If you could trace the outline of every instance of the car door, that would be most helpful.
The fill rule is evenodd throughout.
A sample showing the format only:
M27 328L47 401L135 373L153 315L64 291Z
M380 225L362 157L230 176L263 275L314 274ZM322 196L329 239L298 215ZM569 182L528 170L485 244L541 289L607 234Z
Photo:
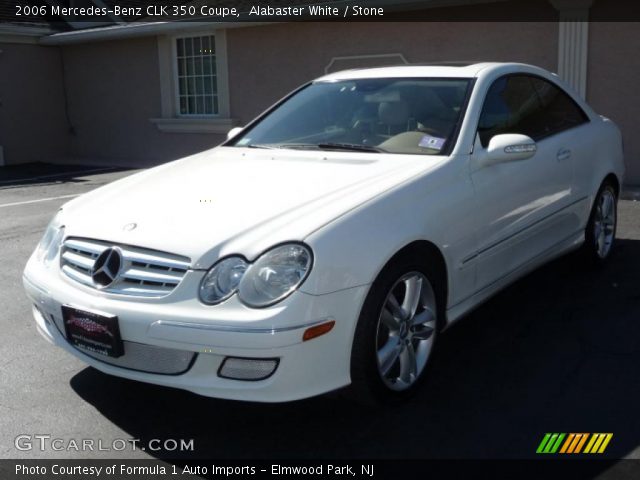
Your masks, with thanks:
M471 162L471 178L475 189L476 199L473 214L478 227L478 245L474 260L477 266L476 286L479 291L546 252L565 237L570 230L569 223L563 212L571 202L573 173L571 148L565 144L563 136L551 134L544 110L544 106L531 76L519 74L504 76L494 82L487 93L479 121L477 138ZM473 160L482 157L491 137L504 133L515 133L527 135L537 142L537 151L531 158L485 166Z

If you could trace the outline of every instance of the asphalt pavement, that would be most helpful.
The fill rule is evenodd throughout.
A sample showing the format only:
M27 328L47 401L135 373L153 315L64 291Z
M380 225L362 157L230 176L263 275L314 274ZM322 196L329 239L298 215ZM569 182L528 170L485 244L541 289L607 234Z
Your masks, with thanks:
M309 458L532 458L545 432L610 432L614 434L604 458L640 458L640 242L640 202L620 201L617 248L609 264L599 270L586 265L578 255L565 256L517 282L465 318L441 336L422 391L404 405L373 410L352 403L335 394L293 403L272 405L216 400L173 389L138 383L105 375L45 342L37 333L21 281L23 267L55 211L71 197L127 175L132 171L85 170L79 173L69 168L63 173L36 168L6 174L0 181L0 329L0 458L145 458L154 457L244 459ZM40 434L63 440L57 445L68 447L70 440L92 439L112 448L116 439L140 439L140 445L149 445L149 440L193 439L193 451L121 451L18 450L15 443L16 436Z

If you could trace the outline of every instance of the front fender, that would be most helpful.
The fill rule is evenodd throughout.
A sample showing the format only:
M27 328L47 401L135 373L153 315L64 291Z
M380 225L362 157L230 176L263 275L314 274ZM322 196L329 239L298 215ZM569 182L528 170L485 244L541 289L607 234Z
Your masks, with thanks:
M390 259L402 248L415 241L426 240L434 244L441 252L447 265L449 293L449 302L473 290L475 276L462 266L462 259L475 249L475 234L473 226L466 218L469 206L473 200L473 187L468 176L468 157L449 160L437 169L423 174L350 212L308 236L305 241L314 251L314 268L301 289L308 293L318 295L372 283Z

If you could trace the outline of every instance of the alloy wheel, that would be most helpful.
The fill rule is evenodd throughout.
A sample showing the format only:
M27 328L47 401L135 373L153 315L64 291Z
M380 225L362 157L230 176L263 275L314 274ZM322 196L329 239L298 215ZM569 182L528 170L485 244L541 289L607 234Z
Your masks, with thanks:
M419 272L411 272L404 275L394 283L387 295L379 314L376 331L376 349L378 372L384 383L390 389L396 391L406 390L416 382L425 367L432 348L436 332L436 304L434 291L427 277Z
M613 242L615 233L616 213L616 205L614 193L609 189L605 187L598 198L594 220L594 229L593 229L597 255L602 259L607 257L611 249Z

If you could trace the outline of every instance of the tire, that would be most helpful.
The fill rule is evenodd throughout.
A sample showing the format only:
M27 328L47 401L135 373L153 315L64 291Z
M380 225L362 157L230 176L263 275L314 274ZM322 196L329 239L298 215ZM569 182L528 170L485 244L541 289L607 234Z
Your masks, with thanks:
M363 305L354 337L351 359L351 385L348 395L357 402L375 406L404 400L415 392L424 379L427 366L435 344L439 322L442 295L434 282L438 277L435 270L428 265L406 258L394 262L383 271L372 285Z
M604 264L611 254L614 248L617 225L617 196L615 187L611 181L605 181L600 188L596 196L585 232L585 242L583 248L584 254L593 262L598 265Z

